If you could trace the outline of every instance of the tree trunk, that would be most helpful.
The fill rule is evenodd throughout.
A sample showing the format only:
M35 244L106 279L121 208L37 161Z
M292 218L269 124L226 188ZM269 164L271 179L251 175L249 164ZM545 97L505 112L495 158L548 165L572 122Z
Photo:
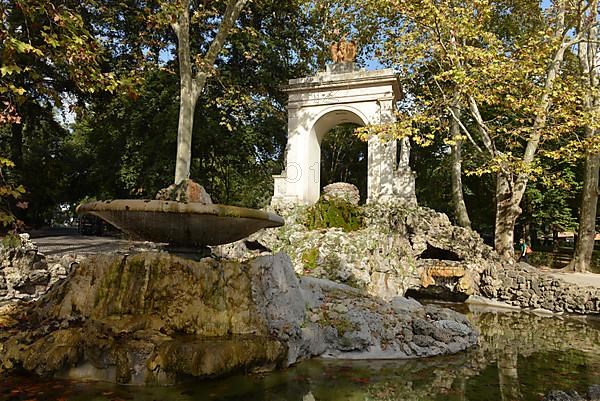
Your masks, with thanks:
M519 205L521 196L516 196L513 190L514 186L513 178L502 173L498 173L496 185L496 211L495 234L495 248L499 255L510 260L514 260L514 229L517 217L522 213ZM517 203L516 199L520 200Z
M600 153L587 153L585 163L578 235L574 256L569 268L578 272L586 272L591 265L595 240L598 193L600 158ZM588 34L587 40L578 45L578 57L581 70L581 79L586 91L583 99L586 110L592 112L600 110L600 99L593 93L600 86L597 71L595 65L598 55L598 30L594 26ZM598 130L588 125L585 129L585 136L589 138L598 135ZM598 1L593 1L592 10L597 9Z
M191 161L191 145L195 105L196 99L194 100L192 68L190 48L189 29L190 20L189 11L189 0L183 0L181 5L182 9L177 21L173 26L177 36L178 42L177 46L180 78L180 109L178 125L177 148L175 175L175 184L178 184L189 177Z
M201 63L197 66L198 70L194 76L192 69L192 61L190 47L190 0L181 0L180 11L176 22L172 23L172 27L176 34L178 41L177 47L180 72L180 110L178 126L177 149L175 176L175 184L179 184L183 180L189 178L191 162L191 149L194 113L197 100L204 86L217 57L224 45L227 35L237 19L241 11L248 0L229 0L217 33Z
M194 114L196 100L190 92L191 88L187 88L182 85L181 90L180 107L178 128L177 149L177 154L175 176L175 183L177 184L186 179L189 178L191 162L191 148Z
M462 169L461 146L462 141L460 137L460 128L457 119L460 118L460 108L456 105L452 106L454 116L450 120L450 129L453 142L451 148L452 166L451 171L452 193L452 197L456 220L458 225L462 227L470 228L471 224L466 206L464 202L462 179Z
M595 234L598 193L600 158L599 154L591 154L586 157L584 175L584 181L582 195L578 236L574 257L571 266L574 271L581 272L587 271L591 263L595 239Z

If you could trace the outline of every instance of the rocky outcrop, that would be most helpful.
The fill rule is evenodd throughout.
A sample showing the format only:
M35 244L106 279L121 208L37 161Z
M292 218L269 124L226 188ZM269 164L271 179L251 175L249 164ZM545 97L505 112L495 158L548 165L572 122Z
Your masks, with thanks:
M28 234L21 234L16 238L17 243L10 245L0 245L0 301L30 301L38 299L55 283L65 278L70 271L76 266L80 258L70 255L66 255L59 259L49 263L44 255L38 251L38 247L30 240Z
M173 184L166 188L161 189L156 195L155 199L159 200L183 202L187 202L207 204L213 204L212 199L203 186L190 179L186 179L177 184Z
M0 371L23 369L42 375L60 374L70 377L90 377L125 383L172 383L186 376L211 377L240 370L269 369L285 366L315 355L346 358L409 358L458 352L476 343L478 337L464 316L445 309L422 306L415 301L397 298L388 303L347 286L315 278L298 279L287 256L282 254L260 257L244 262L210 258L194 261L158 252L148 252L135 255L100 255L83 260L64 282L58 284L32 306L3 308L4 316L0 320Z
M600 288L574 285L552 276L524 263L520 263L515 266L506 266L502 268L490 265L482 272L480 288L481 294L485 297L523 308L536 309L543 309L554 312L564 312L584 314L600 314Z
M418 289L430 286L439 286L468 295L479 293L479 276L485 269L504 264L495 252L474 231L452 225L447 216L427 208L413 207L400 203L377 203L358 207L362 220L362 227L354 231L345 231L341 228L332 227L312 230L306 227L307 214L311 213L311 208L301 206L289 209L276 209L277 213L285 217L286 225L280 228L256 234L243 243L227 247L226 256L244 257L244 243L259 243L272 250L289 253L295 269L299 274L328 279L366 290L370 294L387 299L404 295L408 289Z
M327 185L323 189L323 194L322 196L324 200L328 201L333 199L346 201L352 205L358 205L360 200L360 193L358 189L355 185L347 183L342 182L338 182Z
M408 294L462 301L473 295L482 297L525 309L542 309L557 313L600 314L600 288L576 285L523 263L510 263L500 258L474 231L452 225L447 216L429 209L390 203L354 206L353 213L359 213L361 227L353 232L336 227L309 229L306 216L313 212L313 207L298 207L277 210L286 220L286 226L266 232L260 232L241 242L217 249L222 256L244 259L270 249L287 253L291 256L295 271L301 275L328 279L346 284L387 300ZM336 207L332 202L328 207Z
M554 390L548 393L541 401L600 401L600 385L592 385L587 389L586 393L583 398L577 391L573 390L566 392L558 390Z
M307 308L307 324L316 324L324 337L323 356L348 359L403 359L455 353L465 349L477 342L477 336L464 316L451 310L431 305L423 306L415 300L397 297L388 302L374 297L366 296L358 290L326 280L307 277L301 280Z

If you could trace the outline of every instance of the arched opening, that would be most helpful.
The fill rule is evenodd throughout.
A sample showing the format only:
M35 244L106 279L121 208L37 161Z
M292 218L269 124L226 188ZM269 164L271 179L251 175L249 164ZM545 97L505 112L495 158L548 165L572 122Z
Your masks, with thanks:
M367 152L368 146L366 142L362 141L354 134L354 130L360 125L351 123L345 123L335 127L326 134L321 142L321 172L320 189L329 184L336 182L345 182L353 184L359 189L361 197L361 203L365 203L367 192L367 166L368 158Z
M308 184L308 197L312 202L316 202L320 195L322 187L330 183L343 181L356 185L359 189L362 202L367 198L367 180L368 172L367 143L359 140L353 133L355 127L366 125L366 118L359 116L358 112L349 108L342 108L327 112L320 116L313 126L310 138L309 148L311 172Z

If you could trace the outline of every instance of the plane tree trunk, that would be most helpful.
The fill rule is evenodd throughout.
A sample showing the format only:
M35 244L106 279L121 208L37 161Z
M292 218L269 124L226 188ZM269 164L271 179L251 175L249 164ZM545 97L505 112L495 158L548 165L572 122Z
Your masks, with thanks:
M578 238L573 259L569 267L573 270L579 272L584 272L588 270L591 264L595 240L600 160L600 154L588 152L585 159L584 174L580 211ZM588 32L586 40L578 45L578 56L581 72L581 80L586 90L583 101L586 110L593 113L600 111L600 99L596 92L600 87L597 67L595 65L599 55L598 34L598 28L594 27ZM599 130L589 125L585 127L585 138L591 138L599 134ZM595 0L591 10L597 9L599 0Z
M462 140L460 134L460 128L457 119L460 119L461 110L456 101L453 107L453 118L450 119L450 126L452 142L451 149L452 166L451 170L452 196L454 211L457 224L462 227L470 228L471 224L466 206L464 200L462 178L462 161L461 150Z
M197 64L194 72L190 47L190 0L181 0L179 13L176 20L171 25L177 36L177 47L180 76L180 111L178 125L176 165L174 182L178 184L189 177L191 164L191 150L194 115L197 100L205 85L206 80L211 73L216 59L223 47L228 34L248 0L228 0L218 31L207 52Z

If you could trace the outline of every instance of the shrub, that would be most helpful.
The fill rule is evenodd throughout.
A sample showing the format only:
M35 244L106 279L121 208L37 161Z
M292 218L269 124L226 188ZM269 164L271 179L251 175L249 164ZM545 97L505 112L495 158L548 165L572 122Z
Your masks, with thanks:
M359 230L364 227L363 222L363 217L359 207L348 202L336 199L326 200L320 199L317 203L308 209L305 225L309 230L336 227L341 228L346 232Z

